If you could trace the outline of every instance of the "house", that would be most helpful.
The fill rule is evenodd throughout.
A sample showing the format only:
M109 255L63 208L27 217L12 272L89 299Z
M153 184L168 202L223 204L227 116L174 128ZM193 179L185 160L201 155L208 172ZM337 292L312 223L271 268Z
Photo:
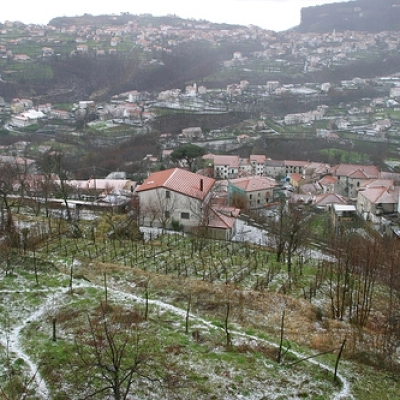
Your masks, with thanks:
M293 187L298 189L305 181L302 175L298 173L292 173L290 174L289 175L289 181L290 183Z
M28 55L24 54L16 54L13 56L13 60L16 61L22 61L22 62L31 60L31 59Z
M239 156L235 155L214 155L212 159L214 166L214 177L220 179L230 179L237 178L239 175L240 160Z
M337 129L341 130L345 130L349 129L350 125L350 123L346 120L342 118L335 121L335 126L336 124Z
M269 176L275 178L281 178L286 176L286 169L285 162L282 160L273 160L269 159L265 161L264 166L264 174L265 176Z
M382 187L372 186L358 191L357 204L357 213L364 219L376 223L380 223L383 216L389 214L398 213L399 195L399 187L390 187L380 186Z
M78 46L77 44L76 51L77 53L84 54L88 53L89 49L89 47L87 45L83 44L79 44Z
M264 155L250 155L250 163L252 167L252 171L253 175L256 175L263 176L264 172L264 165L266 160L266 156Z
M390 89L390 97L400 97L400 86L398 85L395 86Z
M247 158L240 158L239 163L239 176L248 176L252 175L252 167L249 159Z
M330 167L328 164L315 162L311 162L306 165L305 165L304 169L303 176L306 181L314 181L319 179L327 173Z
M241 134L243 135L238 135L237 138L237 142L240 144L246 144L250 143L251 139L251 137L250 136L246 134Z
M66 110L52 109L49 113L49 118L53 119L68 120L72 118L72 114Z
M338 178L334 176L328 175L326 175L318 181L319 184L322 188L323 193L336 193L340 192L340 187Z
M285 168L285 172L286 176L293 173L297 173L303 175L306 167L309 163L310 162L305 161L289 160L285 160L284 162Z
M186 138L191 138L189 139L195 138L199 138L203 137L202 127L189 127L187 128L182 129L181 135Z
M87 180L75 180L67 181L67 183L72 189L76 197L86 199L91 198L95 199L98 198L104 198L111 195L127 197L131 197L135 190L137 182L125 179L101 179L93 177Z
M12 115L11 120L11 125L21 128L36 124L38 120L38 119L42 119L46 116L41 111L37 111L32 109L27 111L20 114L14 115Z
M338 178L338 181L340 185L341 191L339 194L353 198L357 198L357 192L362 182L369 179L376 179L380 177L380 173L379 169L375 166L370 166L347 164L340 164L330 168L330 174Z
M319 195L315 196L313 200L313 204L317 207L321 209L327 209L335 204L336 205L347 205L347 199L344 197L334 193L326 193Z
M332 218L335 231L338 232L340 228L344 225L354 224L357 219L356 207L353 205L336 204L332 204L331 211Z
M194 228L204 225L205 219L210 219L211 212L210 208L212 193L212 189L216 180L178 168L173 168L153 173L137 188L136 193L139 199L139 220L141 225L148 226L153 226L163 228L171 228L174 226L182 226L185 231L190 231ZM209 211L209 215L205 215L206 211Z
M17 98L15 99L13 99L10 105L11 111L13 113L20 113L22 112L26 109L32 108L33 106L33 101L29 99L20 98L22 99Z
M54 49L49 47L43 47L42 50L42 56L45 57L50 57L54 55Z
M242 198L250 209L255 209L264 207L269 204L274 202L275 196L276 181L271 178L256 176L250 176L242 178L232 179L228 181L228 193L230 203L234 196L238 196Z
M210 215L207 232L209 236L215 239L222 240L231 240L236 232L237 217L239 213L237 208L232 212L227 209L229 208L216 209L218 208L210 208Z
M280 82L278 81L267 81L266 85L266 89L268 93L273 93L276 89L280 87Z

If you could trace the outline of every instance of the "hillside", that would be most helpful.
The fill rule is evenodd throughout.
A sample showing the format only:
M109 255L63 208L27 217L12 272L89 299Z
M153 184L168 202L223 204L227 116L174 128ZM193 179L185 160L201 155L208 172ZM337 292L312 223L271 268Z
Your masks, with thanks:
M242 242L228 243L203 239L194 240L181 234L151 235L142 240L107 239L103 230L110 216L104 216L96 221L97 231L91 239L69 237L64 222L54 220L50 225L51 235L35 236L42 222L22 218L30 227L29 239L21 249L2 254L5 261L1 268L0 287L2 298L0 325L1 375L0 386L5 392L31 399L71 399L86 394L90 399L119 398L112 394L120 371L131 371L129 392L139 398L168 399L271 399L355 399L370 400L380 398L399 399L400 390L390 371L379 365L380 355L372 352L373 337L369 328L363 330L329 316L329 307L324 307L324 283L309 300L302 298L302 285L315 278L317 253L302 266L304 272L298 276L290 294L284 294L286 267L273 261L273 254L267 248ZM344 338L347 342L334 383L335 367ZM91 223L81 221L81 228L89 234ZM121 390L126 387L126 381L121 381Z
M355 0L350 1L303 8L301 14L301 23L295 30L298 32L317 32L321 33L325 32L353 30L354 31L376 32L383 31L394 31L400 29L400 0Z

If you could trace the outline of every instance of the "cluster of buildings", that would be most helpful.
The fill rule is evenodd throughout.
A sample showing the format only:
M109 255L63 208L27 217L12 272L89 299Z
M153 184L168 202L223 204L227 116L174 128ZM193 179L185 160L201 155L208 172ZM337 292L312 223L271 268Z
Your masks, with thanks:
M344 215L355 217L356 215L379 226L385 225L397 220L399 209L400 178L399 174L381 172L377 167L366 165L340 164L333 166L322 163L288 160L272 160L260 155L253 155L248 159L241 159L237 156L212 155L208 154L204 156L207 167L196 174L181 168L175 168L153 173L136 190L141 207L142 223L154 226L171 227L172 220L189 228L207 225L211 229L219 232L217 237L229 238L234 232L235 226L234 219L244 210L258 213L273 210L279 201L280 196L285 195L290 202L309 204L321 209L332 210L338 219ZM211 219L209 210L214 211ZM203 213L207 209L207 219Z
M282 195L290 202L310 205L323 210L332 210L339 220L343 215L361 218L381 227L388 226L393 227L398 222L400 185L400 174L384 172L372 165L340 164L332 166L325 163L291 160L273 160L263 155L251 155L248 159L233 155L215 155L210 153L203 156L203 168L196 173L190 171L183 165L151 173L141 184L127 178L123 172L113 173L105 178L92 177L87 180L69 180L62 182L55 174L50 177L32 172L24 174L25 183L13 184L13 191L26 199L41 199L45 194L47 202L62 206L62 201L50 198L57 187L68 187L68 201L75 210L86 209L124 209L130 205L136 212L140 225L157 227L165 229L202 230L216 238L229 239L235 234L238 216L244 211L269 216L277 206ZM35 162L19 157L1 156L0 163L16 163L26 169ZM52 189L47 185L51 179Z
M100 22L65 25L61 26L47 25L24 25L18 22L6 21L0 31L0 37L12 33L18 28L20 35L0 42L0 56L24 61L42 57L50 57L57 54L60 43L64 40L74 40L76 44L74 53L94 53L98 56L121 52L119 48L128 39L145 52L153 56L160 52L171 52L178 44L198 40L206 41L215 46L226 40L239 43L257 41L261 44L263 49L256 51L249 57L245 57L239 52L235 52L232 59L225 62L226 66L244 65L248 59L283 59L289 55L292 65L300 62L306 72L328 67L334 63L343 64L349 58L360 52L367 52L375 49L383 43L388 50L396 50L399 46L399 37L396 32L386 31L377 33L359 32L349 30L344 32L332 32L323 34L311 33L301 33L293 31L276 32L253 26L230 27L226 26L222 30L218 25L203 21L187 21L169 16L170 23L158 23L155 18L154 24L142 23L140 17L134 15L124 16L117 24L118 16L109 15L109 23L104 19ZM12 48L29 41L44 43L40 53L35 55L14 53Z
M105 204L124 204L134 198L138 200L141 223L166 228L178 225L188 229L201 226L213 229L215 236L229 238L234 232L235 220L239 214L237 203L250 210L272 209L283 192L290 201L309 203L321 208L343 207L378 225L399 211L399 175L392 173L385 173L373 166L343 164L332 166L322 163L287 160L272 160L263 155L252 155L248 158L232 156L208 154L203 157L203 169L196 174L179 167L153 173L142 184L114 177L69 182L76 202L85 201L92 195ZM0 58L15 62L32 62L39 58L56 57L64 42L75 43L69 57L78 54L93 54L98 57L125 52L127 41L144 52L143 62L153 64L160 63L159 54L172 52L178 44L204 39L216 47L229 38L231 43L258 42L262 49L245 55L235 50L232 58L222 63L225 68L248 68L255 61L269 63L279 72L286 68L299 68L305 73L345 64L358 54L372 52L384 45L386 51L397 51L400 47L400 38L396 32L369 33L348 31L323 34L267 31L253 26L221 29L208 22L184 21L171 17L171 24L143 24L134 15L127 23L115 24L115 18L110 16L110 24L93 25L49 26L25 25L7 21L0 30ZM271 80L262 85L252 85L245 79L221 89L208 90L204 85L190 84L184 89L171 89L156 93L129 91L115 96L107 103L99 105L92 101L79 101L71 111L56 109L49 103L35 105L31 99L13 99L10 104L10 126L22 128L52 119L72 124L90 114L95 119L93 123L109 121L140 126L150 124L156 117L156 108L186 109L198 112L226 112L237 107L241 100L253 96L260 99L270 96L300 96L307 99L316 96L324 97L333 89L333 84L326 82L303 85L282 84L277 80ZM274 121L285 127L313 124L327 119L327 129L317 129L315 135L332 140L340 140L339 131L354 131L359 136L385 137L394 124L386 115L387 107L398 111L400 94L400 75L365 80L357 77L335 85L335 90L354 90L371 85L382 88L388 96L371 99L361 99L355 104L344 105L337 116L330 114L327 105L318 105L315 110L302 113L292 113L274 117ZM212 132L206 132L200 127L183 128L177 140L173 134L161 133L160 139L165 157L178 142L204 141ZM16 54L14 48L29 41L43 44L40 54ZM260 113L252 134L265 128L264 116ZM238 143L246 143L250 137L244 133L236 138ZM0 96L0 107L5 108L6 102ZM146 160L158 162L157 158L149 155ZM8 77L0 72L0 79L7 81ZM11 35L16 29L23 34ZM242 199L233 205L232 199Z

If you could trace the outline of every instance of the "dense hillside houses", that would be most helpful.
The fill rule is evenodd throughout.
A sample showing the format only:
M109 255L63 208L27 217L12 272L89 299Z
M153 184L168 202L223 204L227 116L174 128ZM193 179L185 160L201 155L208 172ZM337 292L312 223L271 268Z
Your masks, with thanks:
M100 131L109 128L129 133L124 138L150 133L158 135L156 150L152 149L141 155L140 164L150 175L138 189L135 183L99 180L69 181L75 198L86 195L117 202L120 194L127 200L136 194L142 199L142 224L171 227L172 223L189 227L199 223L199 208L212 203L208 217L213 213L215 222L230 225L231 212L218 209L214 205L229 207L229 200L233 193L243 195L248 208L254 210L272 206L282 193L293 201L309 202L323 209L331 204L356 203L359 215L379 224L384 215L395 214L398 207L397 192L398 178L393 178L393 185L383 182L384 175L380 168L370 165L340 164L346 158L338 154L338 165L292 159L274 160L263 154L252 154L248 158L237 155L246 153L235 150L252 147L261 138L296 137L300 132L304 137L326 141L347 150L354 146L353 140L383 143L398 136L397 117L400 95L398 74L368 78L356 76L331 82L290 83L268 77L256 84L249 78L236 78L236 82L213 83L209 88L193 80L176 87L165 85L152 92L119 86L120 93L100 102L90 95L80 97L83 92L73 96L74 102L68 105L68 111L47 96L29 98L25 93L6 100L0 98L1 108L5 110L4 127L12 131L33 131L34 126L56 131L67 126L75 127L69 133L76 136L85 135L76 126ZM128 42L143 56L141 68L162 66L161 54L173 54L178 45L190 45L193 38L206 42L216 49L229 39L233 44L231 51L218 65L231 76L230 71L250 72L256 61L272 73L280 73L296 67L303 73L326 70L332 67L350 65L353 60L384 48L397 49L400 43L398 36L391 33L331 32L320 35L292 31L277 33L253 27L227 27L223 30L211 23L181 22L171 17L171 24L141 24L139 17L131 15L131 21L100 26L86 22L82 25L29 27L23 30L24 39L15 38L13 32L21 26L8 21L1 33L2 37L13 36L1 43L0 53L8 64L18 60L18 68L22 68L24 59L33 64L43 59L96 56L101 57L111 53L124 58ZM191 195L176 186L167 190L177 198L181 211L169 209L156 213L151 197L159 197L164 187L174 181L173 176L183 174L186 163L174 164L169 156L175 148L187 142L199 144L208 150L226 154L207 154L203 157L202 174L186 175L181 182L196 181L202 195ZM194 114L223 115L232 111L246 113L252 117L247 124L214 127L200 118L174 126L174 131L160 129L161 123L152 123L167 110L189 111ZM26 57L19 57L18 42L27 38L37 44ZM355 93L360 88L372 96L347 101L346 93ZM13 82L12 66L0 72L1 83ZM287 106L267 115L264 104L273 104L275 100ZM244 52L235 48L234 43L253 43L258 50ZM61 48L64 40L74 44L68 52L59 55L54 44ZM3 148L3 154L22 154L30 148ZM165 171L150 172L177 166L182 166L169 176ZM212 189L223 180L227 181L224 191ZM48 151L50 145L37 146L38 153ZM161 186L152 188L149 182L150 177ZM97 41L95 49L87 44L93 40ZM194 211L184 207L184 202L189 202ZM305 105L311 98L313 105L307 109ZM333 101L337 96L342 100L337 104Z

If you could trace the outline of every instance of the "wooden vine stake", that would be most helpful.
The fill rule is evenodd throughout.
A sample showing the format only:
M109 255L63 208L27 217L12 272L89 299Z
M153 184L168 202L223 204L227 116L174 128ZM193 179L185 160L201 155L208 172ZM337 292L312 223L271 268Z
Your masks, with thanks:
M345 346L346 340L346 338L345 338L341 346L336 360L335 367L334 378L334 382L338 381L337 380L337 374L339 363L343 350Z

